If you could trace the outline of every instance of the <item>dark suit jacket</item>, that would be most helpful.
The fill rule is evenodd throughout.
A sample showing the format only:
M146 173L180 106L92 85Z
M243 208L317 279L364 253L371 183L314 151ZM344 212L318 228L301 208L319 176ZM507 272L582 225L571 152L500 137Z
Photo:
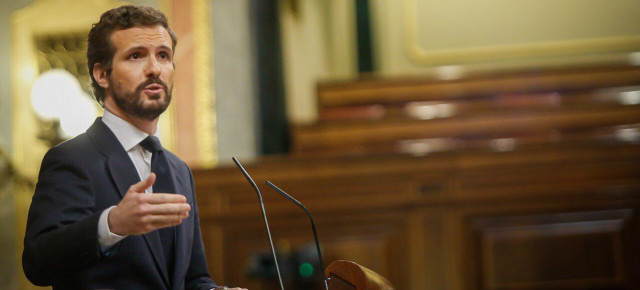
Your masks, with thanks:
M157 230L140 236L128 236L105 254L101 251L97 232L99 216L108 207L118 204L130 186L141 180L129 156L110 129L98 118L86 132L49 150L43 159L35 192L29 212L23 254L23 268L28 279L36 285L53 285L55 289L209 289L217 287L209 277L199 225L193 178L188 166L172 153L167 154L177 193L185 195L192 209L188 218L176 227L174 273L168 273Z

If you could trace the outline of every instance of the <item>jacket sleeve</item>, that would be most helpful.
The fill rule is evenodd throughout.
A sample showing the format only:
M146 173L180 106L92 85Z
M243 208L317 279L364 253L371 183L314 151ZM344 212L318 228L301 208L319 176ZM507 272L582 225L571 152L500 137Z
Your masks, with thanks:
M192 173L189 171L194 204L193 212L194 216L194 231L193 244L190 263L187 271L185 285L188 290L207 290L219 287L211 279L209 275L201 233L199 221L199 217L195 193L195 186Z
M52 149L45 155L41 167L35 191L29 211L22 259L24 271L28 279L33 283L40 286L51 285L57 280L68 279L68 275L95 262L101 255L97 234L97 228L100 212L95 211L95 201L88 175L76 153L70 148L60 146Z

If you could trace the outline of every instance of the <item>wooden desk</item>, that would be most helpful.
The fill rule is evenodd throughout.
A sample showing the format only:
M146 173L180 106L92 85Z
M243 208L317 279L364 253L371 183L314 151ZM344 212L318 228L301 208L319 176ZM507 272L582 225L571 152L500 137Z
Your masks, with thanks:
M640 227L638 216L640 196L640 146L636 144L534 148L525 151L445 153L422 157L412 157L403 155L343 158L270 158L246 167L260 185L269 179L307 205L315 215L326 260L348 259L362 264L386 277L399 289L516 289L521 286L533 289L588 286L625 287L638 286ZM252 289L267 289L243 275L249 255L268 248L255 194L235 168L195 171L202 226L212 265L224 265L224 269L213 267L215 273L238 285L245 285ZM306 218L292 204L261 185L274 238L285 248L295 248L313 240Z
M384 276L398 289L640 289L640 112L640 97L632 86L640 86L640 69L627 67L488 75L453 81L419 80L350 83L332 95L320 92L321 109L349 109L363 105L380 105L387 112L378 119L335 117L320 119L317 124L299 126L294 131L295 151L290 155L263 158L246 166L262 190L273 235L285 256L313 240L306 216L263 183L270 180L308 206L316 220L327 263L341 259L354 261ZM256 253L267 250L268 246L255 194L236 168L224 167L211 170L194 170L203 230L209 261L214 275L229 284L246 286L251 289L277 289L277 284L248 276L246 270ZM404 109L409 103L426 100L453 104L458 115L419 120ZM284 270L285 277L294 277L296 269ZM289 284L291 289L304 289L298 285Z

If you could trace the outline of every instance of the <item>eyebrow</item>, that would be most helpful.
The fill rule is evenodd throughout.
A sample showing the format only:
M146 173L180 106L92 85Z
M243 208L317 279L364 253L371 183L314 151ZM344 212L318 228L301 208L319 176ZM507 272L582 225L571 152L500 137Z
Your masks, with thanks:
M139 50L144 50L148 47L140 45L139 46L135 46L130 48L125 51L125 54L131 53L131 52ZM169 46L165 45L160 45L159 48L162 49L168 50L169 52L173 53L173 51Z

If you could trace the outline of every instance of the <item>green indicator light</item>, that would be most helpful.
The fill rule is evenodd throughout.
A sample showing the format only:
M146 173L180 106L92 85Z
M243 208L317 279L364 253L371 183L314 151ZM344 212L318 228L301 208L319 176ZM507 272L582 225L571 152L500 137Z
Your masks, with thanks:
M313 274L314 270L314 267L309 263L304 263L299 266L299 274L303 277L309 277Z

